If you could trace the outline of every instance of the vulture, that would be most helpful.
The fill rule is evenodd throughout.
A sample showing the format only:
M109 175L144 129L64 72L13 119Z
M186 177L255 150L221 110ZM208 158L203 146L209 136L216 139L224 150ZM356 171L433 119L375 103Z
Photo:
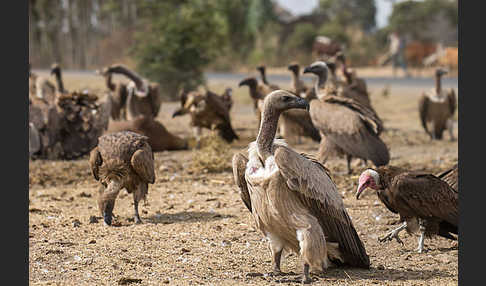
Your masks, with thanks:
M110 91L109 96L109 100L111 100L111 112L110 117L114 120L127 120L127 101L128 93L127 84L122 82L117 83L113 83L112 79L113 75L111 72L108 72L109 67L105 67L100 72L98 69L97 74L101 75L105 78L105 82L108 89Z
M232 92L233 92L232 88L228 87L229 88L226 88L224 92L221 96L222 99L224 103L228 110L229 111L230 111L232 107L234 102L233 101Z
M362 192L368 187L377 191L378 199L392 212L400 215L400 222L404 223L379 240L382 242L394 239L403 244L399 237L399 232L405 229L410 233L418 231L420 232L417 251L422 254L424 247L424 240L425 236L429 237L436 235L453 240L457 240L452 234L458 234L459 213L458 206L458 192L452 188L445 182L434 175L422 172L413 171L409 171L393 166L382 166L375 170L371 169L367 169L360 175L358 188L356 194L356 199L358 199Z
M89 161L92 173L95 179L101 183L97 200L99 209L104 219L105 225L111 225L112 221L112 216L116 198L122 189L126 189L128 193L133 193L134 209L134 219L137 224L142 222L139 215L138 208L138 204L141 199L145 200L148 192L148 184L154 184L155 180L154 161L154 156L151 148L148 142L148 137L129 131L124 131L101 136L97 146L91 151Z
M105 73L115 73L125 75L130 81L126 86L127 92L126 104L127 114L127 119L130 120L141 114L146 116L150 116L155 118L158 114L162 101L161 95L159 93L159 84L148 81L126 67L119 64L114 64L105 69Z
M365 80L356 76L356 71L352 69L347 67L345 55L341 52L336 56L336 62L339 62L341 65L342 72L345 78L345 81L348 89L355 91L362 94L367 98L369 99L369 94L367 90L367 85Z
M260 124L261 118L261 111L258 104L259 100L263 100L263 99L266 95L272 91L269 87L265 85L259 84L257 79L254 77L248 77L250 78L246 78L239 82L239 87L246 86L248 86L249 90L250 97L252 98L253 103L254 111L257 116L257 120L258 124Z
M187 140L181 138L169 132L162 123L149 116L140 115L129 121L111 121L105 134L115 133L122 131L131 131L148 137L148 142L151 147L153 152L156 152L168 150L188 150L188 144Z
M278 90L269 94L264 100L262 118L257 139L249 144L248 155L238 153L233 156L232 163L234 178L242 200L253 216L256 225L267 238L273 258L273 271L277 274L281 272L280 263L283 250L292 251L300 255L303 263L303 282L310 283L310 268L321 271L327 268L330 262L340 265L346 265L363 268L369 268L370 262L364 246L357 233L348 214L335 184L332 180L328 171L323 165L303 154L299 154L287 146L284 140L275 139L278 120L281 113L292 108L308 109L309 105L306 100L283 90Z
M232 127L228 106L222 97L210 91L203 93L196 91L187 92L183 90L181 93L181 107L174 111L172 117L180 116L189 113L191 116L191 120L190 124L193 128L196 138L198 148L200 144L200 137L202 132L202 128L206 128L212 130L217 130L219 136L223 138L226 142L231 143L234 139L239 139Z
M458 184L458 164L456 163L453 167L446 171L445 171L438 175L436 176L438 177L444 181L449 184L449 186L458 192L459 191Z
M346 155L348 174L352 173L351 164L351 158L356 157L365 160L371 160L376 166L380 166L388 164L390 157L389 150L379 136L383 129L382 121L373 110L354 99L342 96L332 95L326 93L326 83L328 75L328 69L326 63L318 61L305 68L304 73L312 73L318 75L318 80L315 87L315 91L318 98L310 101L310 116L315 127L320 130L322 136L318 153L319 160L324 163L331 154Z
M433 139L441 140L445 129L448 129L451 141L454 140L453 129L453 123L452 118L455 112L456 106L456 97L454 89L447 91L442 90L441 83L441 77L449 71L441 68L438 68L435 73L436 84L435 89L428 92L423 93L419 101L419 113L422 126L427 134Z
M274 84L270 84L267 79L266 74L266 67L263 65L261 65L257 67L257 69L260 73L263 84L269 87L270 89L275 90L279 89L279 86L278 86Z
M306 94L309 88L308 88L300 78L300 68L299 64L295 63L291 63L288 67L288 70L290 70L292 74L291 78L291 82L292 92L301 97L306 98Z
M111 104L109 100L99 103L97 95L84 91L74 91L70 92L65 89L63 83L61 69L59 65L56 63L52 65L51 74L55 75L57 84L57 91L55 103L57 112L53 113L50 125L53 130L53 136L55 136L55 142L60 142L62 149L62 154L60 154L62 159L74 159L89 153L96 145L98 138L108 126Z

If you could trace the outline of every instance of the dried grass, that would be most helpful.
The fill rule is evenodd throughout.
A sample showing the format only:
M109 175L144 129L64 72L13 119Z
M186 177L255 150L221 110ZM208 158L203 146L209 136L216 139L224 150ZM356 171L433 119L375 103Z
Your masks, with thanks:
M210 134L206 136L201 138L201 144L202 148L193 152L193 156L191 164L189 167L189 171L195 172L212 173L218 173L232 170L231 162L232 158L232 153L229 145L219 136L215 133L211 132Z

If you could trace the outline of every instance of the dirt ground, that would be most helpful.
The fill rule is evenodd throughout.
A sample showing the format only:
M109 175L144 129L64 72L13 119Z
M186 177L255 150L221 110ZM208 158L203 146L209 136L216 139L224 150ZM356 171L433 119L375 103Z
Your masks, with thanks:
M252 218L237 194L231 170L231 155L245 150L249 142L255 139L257 123L245 88L238 88L237 84L217 82L209 85L216 91L221 91L227 84L235 90L235 103L231 113L233 126L241 139L224 147L215 155L227 161L218 172L211 173L208 168L194 167L206 149L155 153L156 183L149 186L148 202L140 204L140 214L144 224L134 225L132 196L123 191L117 199L114 211L116 226L108 227L104 225L96 204L97 183L91 175L87 157L73 161L29 161L29 282L33 285L296 285L281 279L294 279L301 273L300 261L295 254L286 253L282 261L282 270L288 274L282 277L272 277L265 274L271 271L271 255L263 235L256 229ZM370 257L372 269L334 268L323 274L313 274L314 285L458 285L458 242L439 238L425 240L426 253L416 254L418 236L401 233L404 246L395 242L379 243L377 239L398 225L393 224L398 217L386 209L370 189L357 201L354 196L359 175L366 167L355 161L353 175L346 175L345 159L335 158L326 163L342 195L346 207ZM420 88L392 88L388 97L381 96L381 86L370 87L372 103L388 129L381 136L390 148L392 165L437 173L453 165L458 160L458 141L449 141L448 133L443 141L430 141L422 129L419 120L417 106ZM187 138L192 136L188 117L170 118L178 103L164 103L158 119L172 132ZM90 83L66 77L65 84L67 88L85 85L103 88L103 80L89 77ZM315 154L319 144L305 138L303 144L293 146L297 151ZM454 131L457 138L457 123ZM97 217L90 223L91 216Z

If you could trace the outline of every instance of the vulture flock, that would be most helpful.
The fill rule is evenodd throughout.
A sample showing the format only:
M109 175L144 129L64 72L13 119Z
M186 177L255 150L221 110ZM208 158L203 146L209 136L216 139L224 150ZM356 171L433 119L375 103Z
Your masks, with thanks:
M330 157L346 158L347 174L352 174L351 161L359 158L367 168L359 175L356 199L367 189L375 190L380 201L391 212L399 215L401 225L378 239L382 242L394 239L403 244L398 234L403 230L419 234L417 252L423 252L425 237L440 236L455 241L458 236L458 164L436 175L422 171L408 170L390 165L390 149L381 137L386 128L371 102L366 82L349 66L343 53L339 52L333 59L315 62L302 68L295 61L287 66L291 76L290 88L286 90L268 81L265 66L257 67L260 77L248 77L239 82L239 87L247 86L258 124L256 140L250 143L245 151L234 154L232 161L233 177L243 203L251 214L257 227L267 239L272 256L273 274L279 274L283 250L295 252L302 260L302 283L311 283L311 271L324 271L329 267L352 267L368 269L371 264L365 246L348 212L330 171L325 165ZM114 63L95 72L105 80L106 94L96 94L91 91L65 90L60 65L54 64L50 70L56 84L29 71L29 154L32 159L74 159L89 154L89 162L93 178L100 183L97 203L106 225L111 225L116 198L123 188L133 195L135 223L141 223L138 207L139 201L146 198L149 184L155 184L154 152L190 149L187 139L171 133L157 118L162 102L159 85L144 78L124 65ZM233 127L230 114L233 106L232 88L227 88L221 95L206 88L202 90L181 90L179 94L180 104L171 117L190 116L189 127L193 130L197 148L201 147L202 130L207 129L215 133L228 143L241 139ZM431 139L440 140L445 129L449 131L450 139L454 141L452 117L457 109L454 89L446 91L442 89L441 78L448 71L439 67L435 72L436 87L421 96L418 109L422 126ZM312 156L296 152L291 146L301 143L302 137L307 137L316 143L316 153ZM312 75L315 81L313 86L306 86L300 73ZM114 75L124 79L116 83Z

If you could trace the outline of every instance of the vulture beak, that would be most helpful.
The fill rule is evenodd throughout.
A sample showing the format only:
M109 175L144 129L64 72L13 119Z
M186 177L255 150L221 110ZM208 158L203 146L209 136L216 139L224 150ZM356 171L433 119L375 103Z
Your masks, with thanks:
M181 116L182 114L182 110L181 109L177 109L172 115L172 118L175 118L177 116Z
M238 86L240 87L244 85L246 85L246 80L242 81L241 81Z
M295 102L292 107L295 108L305 109L305 110L309 111L309 103L303 98L297 97L295 100Z
M303 71L303 73L312 73L312 68L313 67L310 66L306 67Z
M111 226L112 222L112 218L113 214L112 212L114 207L114 201L108 201L105 208L103 211L103 218L106 225Z
M362 183L358 186L356 194L356 199L359 200L359 198L362 192L368 187L369 183L369 181L366 181Z

